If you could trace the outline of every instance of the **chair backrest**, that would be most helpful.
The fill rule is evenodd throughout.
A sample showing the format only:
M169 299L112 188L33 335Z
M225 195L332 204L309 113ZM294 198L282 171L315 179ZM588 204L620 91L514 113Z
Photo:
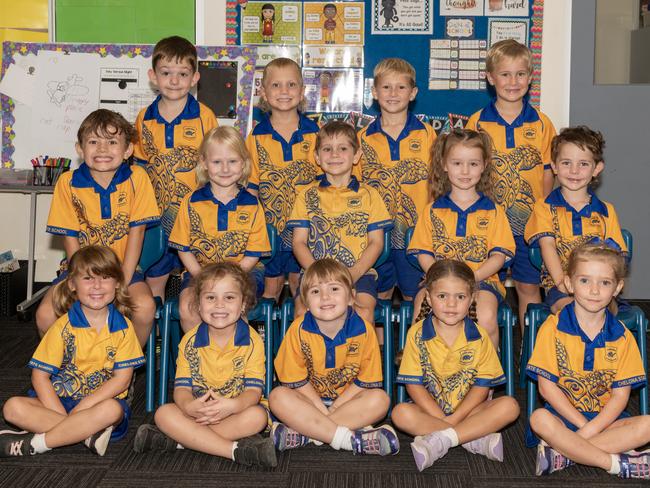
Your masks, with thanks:
M166 241L162 225L155 225L146 229L139 263L139 267L143 272L147 271L150 267L161 259L166 249Z
M385 262L389 258L391 250L391 229L384 229L384 240L383 245L382 252L376 261L373 267L376 268Z
M260 259L264 263L271 261L275 257L277 250L276 242L278 233L276 228L272 224L267 224L266 227L269 240L270 241L271 251L270 255Z
M537 269L541 269L542 264L542 260L541 249L537 246L529 246L529 258L531 262ZM626 260L628 264L628 266L631 261L633 253L633 238L631 233L626 229L621 230L625 245L628 251Z

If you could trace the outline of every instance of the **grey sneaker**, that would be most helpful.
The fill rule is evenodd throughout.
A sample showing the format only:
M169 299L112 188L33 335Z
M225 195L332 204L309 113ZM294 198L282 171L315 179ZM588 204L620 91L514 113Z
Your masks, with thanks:
M273 441L269 438L263 438L258 441L248 441L243 444L239 440L237 447L234 451L234 459L237 463L248 466L255 465L267 467L277 467L277 462L276 451Z
M646 455L631 456L624 454L620 454L620 471L618 476L625 479L631 478L642 479L650 479L650 456Z
M575 463L549 446L545 445L540 442L537 447L536 464L536 476L547 475L565 468L574 464Z
M418 469L420 472L429 467L437 460L443 457L448 451L451 446L451 440L439 431L436 431L424 436L416 436L411 445L412 452Z
M105 429L101 431L94 434L88 438L84 440L84 445L90 449L91 451L99 456L104 456L106 451L112 434L113 426L110 426Z
M354 431L351 439L353 455L378 455L382 456L391 455L396 455L399 451L399 441L393 428L388 425L383 425L377 428L365 428Z
M31 455L36 454L31 447L31 441L34 435L35 434L23 431L2 430L0 433L0 457L9 457Z
M270 434L270 438L278 451L282 451L296 448L307 445L310 441L309 437L303 435L280 422L273 422Z
M493 433L463 444L461 446L471 453L482 455L493 461L503 462L503 448L502 437L500 433Z
M149 424L142 424L138 429L134 440L134 444L133 448L135 452L140 453L155 450L174 452L177 448L177 442L166 435L158 429L155 425Z

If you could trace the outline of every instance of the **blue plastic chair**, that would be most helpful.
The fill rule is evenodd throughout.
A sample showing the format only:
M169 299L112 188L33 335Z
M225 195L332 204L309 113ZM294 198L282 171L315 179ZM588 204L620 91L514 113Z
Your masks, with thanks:
M505 391L508 396L514 396L515 384L513 334L514 328L516 324L516 318L511 309L506 303L501 303L498 308L497 313L497 322L500 328L500 359L506 379ZM398 338L398 347L400 351L404 349L406 342L407 331L413 319L413 302L405 301L401 304L398 316L399 327ZM397 387L397 402L400 403L406 401L406 390L405 385L399 384ZM405 238L407 248L414 231L413 226L406 231ZM408 260L411 264L421 270L416 257L410 254Z
M380 300L377 301L374 313L374 319L376 324L381 323L384 329L384 344L383 367L384 377L383 388L392 400L392 383L391 379L394 372L392 349L393 339L393 323L392 302L389 300ZM289 327L294 319L295 306L293 297L288 297L283 301L280 316L280 335L278 343L283 339ZM390 230L385 230L384 235L384 244L380 255L374 265L374 269L385 262L389 258L391 250L390 239Z
M156 304L156 312L154 321L146 347L145 355L146 357L146 412L152 412L155 407L155 352L157 328L157 324L160 318L162 309L162 302L160 297L154 297ZM166 242L163 229L161 225L156 225L146 229L140 259L138 265L139 269L144 272L161 259L166 249Z
M527 401L527 419L531 416L537 404L537 382L527 377L526 372L526 366L534 348L537 333L542 324L551 313L550 308L545 304L531 304L527 307L520 365L520 387L526 385ZM629 306L620 311L617 317L635 336L644 366L647 366L647 351L646 336L648 325L648 321L641 309L636 306ZM648 390L646 385L639 389L639 408L642 415L648 414ZM537 247L529 247L529 258L534 266L541 270L542 262L541 250ZM628 252L628 262L630 262L633 254L633 238L630 232L623 228L622 233Z
M159 396L159 405L167 403L167 386L169 379L174 379L176 361L178 357L178 347L181 337L179 303L178 297L167 301L164 306L161 324L161 352ZM267 399L271 390L273 378L273 351L274 337L278 335L277 327L278 309L273 299L263 298L257 301L256 307L247 314L248 322L263 321L265 327L264 332L266 380L264 393ZM271 225L267 225L267 231L271 245L271 254L260 261L267 262L273 258L276 252L277 230Z

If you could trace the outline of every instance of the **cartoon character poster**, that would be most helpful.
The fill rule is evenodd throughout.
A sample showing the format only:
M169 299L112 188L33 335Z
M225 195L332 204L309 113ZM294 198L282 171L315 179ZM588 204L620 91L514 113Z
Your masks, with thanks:
M364 2L310 2L304 4L304 44L321 45L364 45Z
M372 5L372 34L422 34L429 35L433 34L433 0L373 0Z
M303 78L305 86L305 99L306 105L305 110L309 112L339 112L362 111L363 102L363 70L357 69L303 69Z
M302 2L260 2L248 2L246 9L241 12L241 44L286 44L297 45L302 43Z

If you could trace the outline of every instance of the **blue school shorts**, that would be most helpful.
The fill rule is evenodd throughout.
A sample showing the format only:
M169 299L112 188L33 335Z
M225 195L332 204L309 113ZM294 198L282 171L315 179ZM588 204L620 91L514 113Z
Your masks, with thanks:
M514 236L516 247L515 255L512 261L511 270L512 268L512 278L516 281L523 283L539 285L541 278L541 272L532 263L529 258L529 247L525 242L523 236Z
M391 289L396 285L400 290L402 295L413 298L417 293L424 276L421 270L413 265L407 258L406 249L393 249L385 262L376 268L378 275L378 292L382 293Z
M570 295L562 292L554 285L551 289L546 292L544 300L544 303L550 307L551 307L558 301L564 298L570 297Z
M301 267L297 261L292 251L278 250L273 258L264 264L264 276L270 278L283 276L283 277L290 273L300 273Z
M110 440L112 442L118 441L125 437L128 432L129 421L131 417L131 409L125 399L118 399L114 399L119 403L123 411L123 417L119 424L113 428ZM68 413L73 410L81 400L76 400L69 397L59 397L60 400L66 412ZM28 397L37 398L37 394L33 389L29 389L27 393Z
M493 294L496 298L499 305L503 303L506 298L501 294L497 288L496 288L490 283L481 280L478 284L478 289L480 290L487 291Z
M146 271L145 275L146 277L155 278L166 275L167 275L176 269L184 268L182 264L176 250L171 248L167 247L164 254L159 261L154 264Z

